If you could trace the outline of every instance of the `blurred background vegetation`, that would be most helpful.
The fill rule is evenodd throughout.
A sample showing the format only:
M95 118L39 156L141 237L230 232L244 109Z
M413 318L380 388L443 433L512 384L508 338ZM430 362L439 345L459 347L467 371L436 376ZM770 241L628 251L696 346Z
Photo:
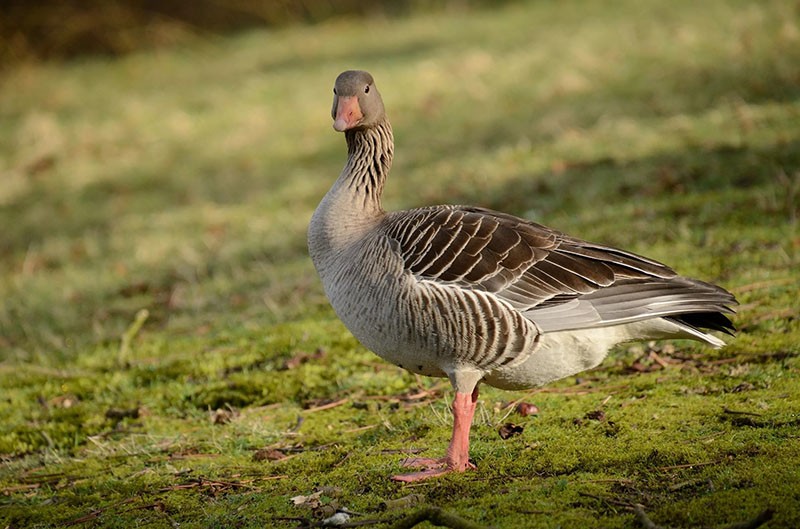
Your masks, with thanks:
M83 55L119 55L138 50L168 46L201 38L208 38L235 31L260 27L277 27L292 24L318 23L332 18L350 16L389 17L400 16L422 11L461 10L487 4L500 5L508 1L491 2L487 0L384 0L365 1L357 0L206 0L192 1L170 0L46 0L33 2L26 0L1 0L0 5L0 64L32 60L74 58Z

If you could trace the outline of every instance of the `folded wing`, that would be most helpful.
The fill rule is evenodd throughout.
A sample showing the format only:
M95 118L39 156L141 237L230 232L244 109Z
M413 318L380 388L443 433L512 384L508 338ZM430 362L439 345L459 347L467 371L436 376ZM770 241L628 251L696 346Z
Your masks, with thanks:
M705 328L730 332L734 327L724 314L733 313L734 297L722 288L700 281L682 277L663 264L632 253L576 239L541 225L487 209L458 206L436 206L387 215L384 231L398 249L408 271L420 279L491 293L510 304L545 332L580 329L620 324L658 317L666 317L694 329Z

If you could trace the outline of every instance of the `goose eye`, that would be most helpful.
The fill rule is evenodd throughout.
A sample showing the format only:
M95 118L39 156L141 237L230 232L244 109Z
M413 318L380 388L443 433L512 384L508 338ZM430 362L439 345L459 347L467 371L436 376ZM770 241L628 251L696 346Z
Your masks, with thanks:
M337 94L336 88L333 88L333 92L336 96Z
M370 86L368 85L366 85L364 91L365 93L369 93L370 89Z

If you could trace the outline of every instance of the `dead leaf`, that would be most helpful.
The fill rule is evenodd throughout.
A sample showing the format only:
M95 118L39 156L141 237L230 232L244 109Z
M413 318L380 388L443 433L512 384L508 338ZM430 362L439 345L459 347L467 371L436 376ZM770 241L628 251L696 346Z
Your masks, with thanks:
M236 417L238 416L238 411L231 409L216 409L211 414L211 418L212 424L226 424L232 421Z
M524 430L524 426L516 425L512 423L506 423L499 428L498 432L500 436L504 440L514 436L520 435Z
M326 518L331 516L336 513L339 508L338 502L336 498L341 495L341 489L337 487L322 487L309 495L298 495L289 499L296 506L311 509L315 517L320 518Z
M23 170L31 176L36 176L43 172L47 171L54 167L57 160L55 156L51 154L43 156L30 162Z
M300 506L307 507L311 509L317 509L321 504L320 498L323 492L324 491L320 490L316 492L309 495L300 495L290 498L290 501L296 506Z
M115 421L120 421L127 418L136 419L140 417L140 409L138 406L133 408L127 409L110 408L106 411L105 416L108 419Z
M56 396L49 401L49 404L54 407L67 409L72 407L80 402L80 399L76 395L70 394L66 394L64 395Z
M521 402L516 406L515 411L521 416L525 417L538 414L540 410L537 406L531 403Z
M257 450L253 455L253 461L278 461L287 458L287 454L282 451L278 449L272 449L266 448Z
M599 410L594 410L586 413L584 416L585 419L598 421L601 422L606 419L606 415L604 411L597 409Z
M286 369L293 369L309 361L322 359L327 354L325 350L321 348L319 348L312 354L305 352L296 352L293 357L285 361L283 368Z

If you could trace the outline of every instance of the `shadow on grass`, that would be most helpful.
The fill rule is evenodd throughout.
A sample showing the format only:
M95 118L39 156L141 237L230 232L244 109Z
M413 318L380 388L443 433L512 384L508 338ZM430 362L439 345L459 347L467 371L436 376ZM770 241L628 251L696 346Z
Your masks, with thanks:
M469 189L463 189L460 195L451 198L453 202L478 203L493 209L516 212L523 215L530 210L550 212L590 210L598 200L601 205L639 203L644 208L666 201L672 205L662 213L677 218L697 215L691 209L691 202L684 202L682 198L703 197L713 202L715 194L729 190L768 193L774 189L774 204L766 198L759 203L752 194L751 210L743 212L725 208L724 216L713 220L720 225L735 225L742 222L773 225L777 222L788 222L800 206L800 197L788 195L790 183L782 184L780 175L795 175L800 169L800 140L758 148L743 146L717 145L691 148L681 152L623 161L603 157L591 162L560 162L557 168L538 174L521 174L502 187L494 190L490 195L471 193Z

